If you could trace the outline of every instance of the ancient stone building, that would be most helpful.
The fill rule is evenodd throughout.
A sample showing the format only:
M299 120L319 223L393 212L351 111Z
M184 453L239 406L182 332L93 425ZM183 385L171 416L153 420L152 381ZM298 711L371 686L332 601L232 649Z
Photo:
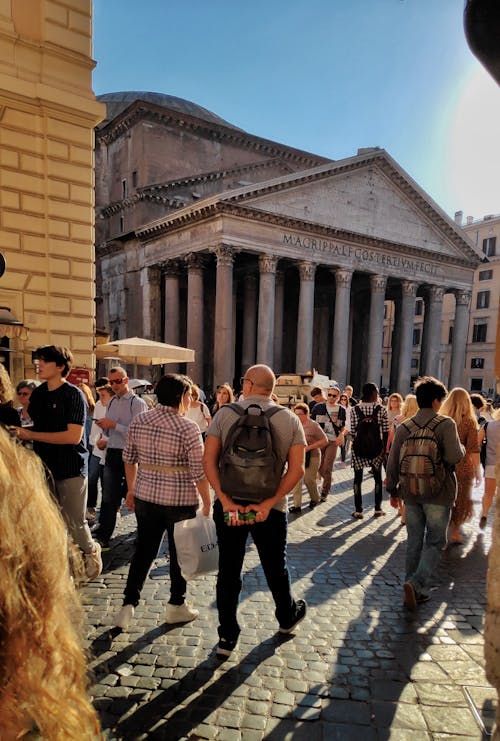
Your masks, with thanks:
M390 387L407 392L412 374L415 304L421 298L423 321L418 373L442 373L441 318L444 294L454 296L454 326L449 383L461 383L465 361L470 294L479 254L464 234L383 149L362 149L354 157L333 161L248 134L189 101L152 93L115 93L99 97L109 112L96 134L97 323L114 339L135 334L195 348L196 360L186 370L205 387L237 379L250 363L265 362L282 372L316 370L359 388L364 381L382 379L384 314L392 311Z

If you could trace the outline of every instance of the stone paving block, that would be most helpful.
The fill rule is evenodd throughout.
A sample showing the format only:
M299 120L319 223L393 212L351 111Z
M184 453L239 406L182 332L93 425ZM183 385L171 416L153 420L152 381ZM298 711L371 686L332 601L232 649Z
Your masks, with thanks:
M441 661L440 665L450 678L454 680L457 684L464 685L471 685L484 686L487 682L484 668L476 663L469 660L470 661Z
M330 737L323 736L322 729L319 724L302 723L298 721L285 719L269 718L266 725L264 738L268 741L322 741Z
M454 707L452 712L447 708L440 707L422 706L422 711L429 730L433 733L446 733L460 735L475 735L478 731L478 727L471 712L465 708Z
M322 722L321 725L323 734L321 738L325 741L378 741L379 737L375 729L368 728L367 726L351 725L339 725L332 723Z
M338 700L334 699L329 702L325 703L322 713L322 719L338 723L364 725L369 725L371 720L371 711L369 706L364 703L347 700Z
M235 729L225 729L223 728L219 730L218 741L242 741L242 736L240 731Z
M426 731L427 727L421 711L418 706L409 704L401 704L379 701L371 702L372 715L372 719L375 726L383 728L401 728Z

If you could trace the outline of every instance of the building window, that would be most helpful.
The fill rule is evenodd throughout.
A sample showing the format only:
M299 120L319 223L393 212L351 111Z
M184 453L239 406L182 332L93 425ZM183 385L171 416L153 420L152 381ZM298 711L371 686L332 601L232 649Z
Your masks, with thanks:
M487 334L487 323L478 323L473 326L473 335L472 342L486 342Z
M476 308L479 309L484 309L489 308L490 293L489 289L484 291L479 291L477 295Z
M421 337L421 329L419 328L414 328L413 333L413 346L420 345Z
M132 173L132 184L134 189L137 188L138 182L138 174L136 170L135 169Z
M478 392L482 391L482 384L483 382L481 378L472 378L471 381L471 391L474 392Z
M480 271L479 273L479 281L491 280L493 277L493 270L489 270Z
M448 344L452 344L453 340L453 325L450 325L449 328L448 340Z
M122 181L122 197L124 200L127 196L127 182L124 178Z
M124 217L122 216L120 216L119 225L120 223L120 233L123 233L124 231Z
M496 235L495 237L491 237L483 239L482 248L484 253L487 257L491 257L496 255Z
M484 358L472 358L471 361L471 368L483 369L484 367Z
M415 315L420 317L423 313L423 300L422 298L418 298L416 299L415 308Z
M411 368L418 368L418 359L416 358L412 358L411 361Z

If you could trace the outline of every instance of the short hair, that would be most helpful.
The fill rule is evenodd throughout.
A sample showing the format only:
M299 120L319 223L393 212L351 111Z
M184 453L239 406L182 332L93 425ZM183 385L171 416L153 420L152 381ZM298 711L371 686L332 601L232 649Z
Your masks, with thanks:
M35 352L35 358L47 362L54 362L58 368L62 366L63 370L61 374L64 379L69 373L74 363L73 355L69 348L62 346L50 345L46 345L38 348Z
M310 393L312 397L313 397L320 394L322 395L323 393L323 389L319 387L313 387Z
M477 393L472 393L474 394L470 394L470 398L473 405L475 409L479 411L485 407L486 406L486 402L484 398L479 394Z
M160 405L172 407L176 409L178 408L185 393L191 389L192 385L191 379L185 375L170 373L163 376L157 383L155 391Z
M434 400L442 401L447 395L447 390L443 383L434 377L428 376L424 376L417 380L414 388L419 408L431 408Z
M294 405L293 410L294 411L298 409L304 411L305 415L308 416L310 415L310 411L309 407L306 403L302 402L298 402L298 403Z
M362 401L367 403L375 401L379 395L379 390L377 384L370 382L368 382L363 385L362 390Z
M94 388L97 390L98 388L103 387L109 385L109 381L107 377L101 377L97 379L96 379L94 384Z
M115 396L115 393L112 386L107 383L108 384L103 385L99 385L97 388L97 392L103 391L107 391L110 395L111 396Z
M116 367L112 367L109 371L109 375L112 373L118 373L123 377L128 377L127 375L127 371L121 366L114 366Z
M31 390L35 389L36 387L40 385L40 382L30 379L24 379L18 383L16 387L16 393L18 394L23 388L27 388Z

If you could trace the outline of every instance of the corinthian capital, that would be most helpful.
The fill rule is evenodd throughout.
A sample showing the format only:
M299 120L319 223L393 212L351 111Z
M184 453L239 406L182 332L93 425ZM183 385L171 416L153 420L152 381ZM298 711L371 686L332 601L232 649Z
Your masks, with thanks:
M307 261L303 261L298 263L299 275L301 281L313 281L315 275L316 265L313 263Z
M160 280L161 271L158 265L142 267L141 274L141 285L154 284L159 284Z
M401 280L402 293L403 297L411 298L415 298L416 296L418 286L415 282L407 280Z
M377 275L375 274L370 276L370 284L372 293L385 293L387 281L387 276Z
M334 274L337 288L342 288L347 289L350 287L352 280L353 272L349 270L341 269L336 269L332 271Z
M181 273L181 265L178 260L172 259L173 260L168 260L162 263L162 268L164 275L171 277L178 277Z
M276 273L276 269L278 258L274 255L261 254L259 257L259 269L260 273Z
M223 266L232 267L234 260L234 255L235 253L233 248L227 245L222 244L212 249L216 256L217 262L217 266Z
M429 289L429 296L430 300L434 303L439 303L443 302L445 292L445 288L441 286L431 285Z
M186 255L185 260L187 266L190 271L200 271L204 268L205 264L205 259L204 255L198 252L193 252Z
M468 307L470 303L471 297L471 292L466 290L456 290L455 292L456 304L459 305Z

